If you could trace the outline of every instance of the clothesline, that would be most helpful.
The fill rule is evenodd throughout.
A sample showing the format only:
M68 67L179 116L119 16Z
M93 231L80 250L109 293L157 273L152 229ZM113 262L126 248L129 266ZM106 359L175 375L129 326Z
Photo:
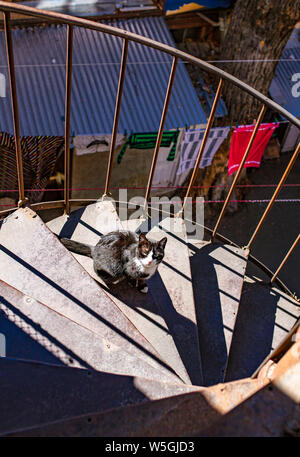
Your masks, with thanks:
M195 161L200 149L204 134L204 129L189 129L185 132L183 128L180 129L163 132L159 163L153 181L152 189L177 189L184 188L183 184L191 168L195 167ZM210 165L215 154L226 137L229 131L229 127L216 127L211 129L202 157L199 167L203 168ZM131 147L139 149L147 149L154 146L156 142L157 133L151 132L145 133L131 134L126 141L118 158L118 163L121 160L127 147ZM247 161L253 152L254 156L248 166L253 166L253 159L257 160L254 165L258 166L268 139L265 141L266 136L265 132L268 128L272 134L276 124L261 124ZM241 131L241 135L251 135L251 130L255 126L243 126L235 129L231 143L231 148L229 157L231 161L232 147L235 139L235 146L236 152L233 163L229 163L229 175L239 165L242 149L240 142L236 137ZM26 192L37 192L52 192L60 189L45 189L43 185L36 185L29 189L29 178L27 180ZM3 181L1 186L7 189L0 189L0 192L17 192L16 183ZM2 133L2 146L7 148L8 139L13 147L13 138L9 135ZM14 148L10 147L3 158L8 157L13 164L15 160ZM30 148L31 154L37 154L38 149L35 143L36 139L26 138L27 143L31 141L34 148ZM88 147L97 142L97 148L99 143L103 142L98 139L86 145ZM94 190L91 188L86 188L76 189L74 188L70 190ZM248 139L244 136L244 145L248 144ZM8 179L11 175L1 174ZM34 155L35 163L40 163ZM105 143L106 147L109 141L106 139ZM25 166L24 173L29 170ZM260 156L261 157L257 157L257 150ZM64 141L60 137L58 141ZM47 137L47 141L52 139ZM170 162L174 164L170 167ZM6 162L4 161L2 169Z
M229 202L236 203L269 203L271 199L259 199L253 200L249 199L251 200L229 200ZM193 200L189 202L186 202L192 204L213 203L223 203L227 200L205 200L201 201ZM274 201L277 203L284 203L289 202L287 203L294 202L300 202L300 199L279 199ZM179 204L183 203L181 201L169 202L161 201L163 202L159 202L159 204L166 204L170 205L170 203L173 204L179 203ZM147 204L151 205L151 201ZM158 203L153 203L156 204Z
M239 188L260 188L277 187L278 184L239 184L234 187ZM64 188L54 188L50 189L25 189L26 192L45 192L64 191ZM152 186L151 189L187 189L189 186ZM224 185L200 186L192 186L193 189L216 188L223 188L230 187L231 185L229 184ZM118 190L122 189L133 190L139 190L146 189L146 186L139 186L137 187L111 187L111 190ZM104 187L95 187L93 188L70 188L70 191L77 191L100 190L104 190ZM285 184L281 187L300 187L300 183L296 183L294 184ZM18 189L0 189L0 192L18 192Z
M266 63L279 62L296 62L300 61L300 59L286 58L288 59L244 59L222 60L207 60L208 63L235 63L233 62L241 63L245 63L262 62ZM91 63L73 63L72 66L77 67L84 66L82 67L97 66L120 66L120 62L93 62ZM65 63L50 63L48 64L25 64L15 65L15 68L23 68L38 67L36 68L45 67L61 67L65 68ZM171 64L173 60L168 60L164 61L135 61L127 62L127 65L136 65L159 64L157 65L166 64ZM180 60L177 64L192 64L192 62ZM0 65L0 69L3 68L7 69L7 65Z
M269 203L269 199L258 199L256 200L229 200L229 203ZM194 200L190 201L187 201L186 204L196 204L219 203L223 203L226 201L224 200L205 200L201 201ZM274 202L275 203L300 203L300 199L279 199ZM182 201L169 202L161 201L163 202L159 202L159 204L166 204L170 205L177 204L177 203L182 204ZM16 205L12 204L0 204L0 207L13 207ZM151 202L147 203L151 206ZM154 205L157 204L155 201Z
M190 129L178 128L163 132L160 146L159 163L156 169L154 177L153 185L170 184L175 181L175 184L182 184L189 170L195 167L196 162L205 133L205 128ZM243 155L243 150L250 138L254 125L237 126L233 131L230 149L228 167L228 172L230 176L238 167ZM278 121L275 123L268 123L260 125L255 139L244 167L259 167L263 153L273 133L280 123ZM199 168L204 168L210 166L215 155L230 132L230 127L214 127L210 129L205 147L199 164ZM125 142L117 157L117 163L120 164L124 156L127 149L151 149L156 146L158 132L140 132L138 133L131 133ZM170 166L167 166L165 161L174 163ZM168 152L166 148L170 148Z

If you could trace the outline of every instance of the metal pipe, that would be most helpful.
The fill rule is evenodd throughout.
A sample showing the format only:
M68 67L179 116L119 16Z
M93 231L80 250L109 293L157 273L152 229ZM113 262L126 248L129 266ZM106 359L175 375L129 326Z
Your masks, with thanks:
M128 51L128 40L124 38L123 45L122 56L120 69L118 86L114 117L113 129L108 162L104 195L105 197L109 193L109 189L110 185L113 162L113 159L116 141L120 111L122 96L125 77L126 64Z
M6 45L7 59L9 76L11 97L12 111L14 131L15 143L16 157L17 173L19 196L18 207L24 206L28 200L25 198L24 187L23 167L21 146L19 121L18 104L16 87L15 72L14 61L13 46L10 25L9 27L10 13L4 12L4 25Z
M205 148L211 127L213 123L215 113L221 93L223 85L223 79L220 79L216 94L214 100L210 113L203 138L194 168L190 181L183 203L180 213L182 213L184 209L186 202L191 190L192 186L193 186L197 176L200 164Z
M68 214L70 213L70 151L70 124L71 102L71 91L72 69L72 61L73 39L73 26L68 24L67 29L67 45L66 68L66 85L65 108L65 146L64 169L65 176L64 187L64 191L65 213Z
M270 281L271 285L272 284L281 270L292 253L297 245L300 239L300 233L298 236L291 247L283 260L274 274Z
M300 143L299 143L286 169L277 187L260 220L247 246L249 249L267 216L274 202L284 183L288 176L290 171L294 164L300 151Z
M160 124L153 156L151 167L149 174L147 186L145 196L145 202L144 209L146 209L151 189L153 179L157 161L164 128L168 108L174 82L178 60L177 57L173 57L172 65L169 77L169 80L165 98Z
M253 131L250 139L241 162L235 176L228 194L225 201L222 209L214 229L211 237L211 241L213 242L217 231L229 202L229 201L234 190L237 182L239 178L245 163L248 155L255 139L256 135L265 113L266 109L266 105L263 105ZM249 246L246 247L249 248Z

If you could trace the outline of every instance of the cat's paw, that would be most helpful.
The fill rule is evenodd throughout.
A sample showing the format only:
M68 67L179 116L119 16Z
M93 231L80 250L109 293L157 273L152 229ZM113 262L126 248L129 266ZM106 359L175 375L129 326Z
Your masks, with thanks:
M139 291L146 294L147 292L148 294L148 287L146 284L143 288L139 289Z
M115 285L121 282L122 281L122 277L121 279L117 279L110 282L113 282L111 283Z

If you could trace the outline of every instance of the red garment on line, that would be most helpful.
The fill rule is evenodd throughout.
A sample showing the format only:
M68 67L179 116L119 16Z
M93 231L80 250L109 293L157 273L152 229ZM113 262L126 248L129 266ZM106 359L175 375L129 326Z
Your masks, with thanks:
M247 125L245 126L240 126L234 130L232 137L228 165L228 174L230 175L237 170L241 162L254 129L254 125ZM269 123L265 124L261 124L256 135L254 142L249 152L244 168L251 167L259 167L265 149L274 131L279 125L279 123Z

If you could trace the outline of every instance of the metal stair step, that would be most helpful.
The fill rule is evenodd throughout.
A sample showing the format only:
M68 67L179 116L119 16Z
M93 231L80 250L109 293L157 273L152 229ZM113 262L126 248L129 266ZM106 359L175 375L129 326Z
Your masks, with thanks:
M123 292L123 296L129 293L130 299L125 306L130 314L126 313L123 305L122 310L128 317L140 330L158 351L167 363L173 367L176 372L186 383L190 383L191 379L176 347L173 336L168 327L162 312L157 304L152 292L152 288L150 287L147 295L140 298L140 294L123 284L123 289L119 288L117 290ZM122 226L126 230L137 232L143 223L142 219L130 219L122 222ZM147 314L146 319L141 319L140 311ZM130 302L133 306L127 309ZM150 280L149 285L152 284Z
M92 259L84 256L72 253L74 256L83 267L103 288L107 294L140 332L156 350L164 361L171 367L185 383L191 383L190 379L182 362L172 337L164 320L151 294L142 294L135 290L124 281L116 286L111 285L109 289L94 271ZM51 221L48 225L51 229L55 229L57 234L66 233L64 236L70 237L72 240L84 242L91 245L96 244L99 238L95 233L97 226L100 237L100 229L103 233L102 218L99 218L95 205L91 205L84 211L79 210L75 212L76 214L71 213L69 221L65 224L73 229L71 230L66 227L61 225L64 219L59 219L59 226L56 221ZM129 228L130 221L120 221L113 207L110 211L116 221L115 226L119 229L134 230L136 223L135 219ZM75 231L73 228L76 224Z
M122 375L141 376L152 379L165 379L162 373L142 360L127 352L124 347L119 347L104 338L77 324L30 297L25 295L2 281L0 281L0 307L1 311L0 326L0 332L5 335L6 343L6 356L15 358L48 362L50 358L38 352L36 346L43 349L48 354L52 354L54 361L50 360L50 363L95 370ZM8 325L8 323L19 329L17 342Z
M190 241L190 260L197 315L204 380L204 385L212 385L224 380L234 327L239 305L248 255L248 251L231 246L218 243L212 243L204 241L195 243Z
M299 438L299 419L300 389L300 362L298 356L285 361L286 365L282 367L278 375L267 385L252 395L227 414L223 416L215 423L206 429L196 433L195 436L204 437L216 437L221 438L236 437L267 438L290 437Z
M111 231L118 230L122 228L119 218L112 202L103 200L79 209L70 213L70 215L63 215L48 222L47 225L53 233L76 241L93 245L96 245L102 235Z
M165 362L170 366L185 383L190 384L191 380L181 359L171 334L163 317L150 291L146 294L142 294L133 288L125 281L116 285L112 285L108 288L100 278L96 279L96 275L93 271L93 277L101 283L103 288L111 298L134 325L152 345L157 351ZM93 267L90 264L90 269Z
M121 221L123 229L135 232L138 232L139 227L140 227L143 222L143 220L139 219L130 219L128 220L123 220Z
M76 416L93 413L106 413L110 410L178 395L184 393L198 391L199 387L155 381L136 376L122 375L77 368L72 368L22 360L14 360L6 358L0 358L0 416L6 420L0 422L0 435L10 433L15 430L40 426L49 422L67 419Z
M249 397L262 388L263 384L260 380L245 379L239 382L223 384L209 388L198 388L194 387L194 391L182 393L170 386L170 390L167 398L154 394L148 401L137 404L109 410L96 412L50 423L38 425L32 428L7 431L2 436L50 436L111 437L174 437L191 436L205 430L217 422L225 414L233 409L245 399ZM135 378L141 391L149 393L149 389L144 390L144 381L140 380L142 384ZM190 386L180 385L181 388L190 389ZM155 390L160 389L157 383Z
M275 285L271 287L267 284L257 278L246 276L245 280L238 314L234 331L227 369L226 380L230 381L246 376L251 376L258 367L269 354L274 349L278 346L298 320L300 316L300 303L279 289Z
M153 367L153 377L158 370L163 379L179 380L165 364L154 349L88 274L46 226L38 216L28 208L18 210L2 222L0 233L0 279L29 296L52 308L59 313L108 340L113 344L124 349Z
M149 239L158 240L167 236L167 244L165 250L165 256L162 263L159 267L158 271L148 282L152 294L167 324L181 358L193 384L202 385L203 381L201 360L198 336L196 315L193 294L192 280L189 259L189 254L186 242L186 235L185 226L183 220L179 218L165 218L151 229L149 233ZM148 221L144 221L137 230L144 231L148 231Z

